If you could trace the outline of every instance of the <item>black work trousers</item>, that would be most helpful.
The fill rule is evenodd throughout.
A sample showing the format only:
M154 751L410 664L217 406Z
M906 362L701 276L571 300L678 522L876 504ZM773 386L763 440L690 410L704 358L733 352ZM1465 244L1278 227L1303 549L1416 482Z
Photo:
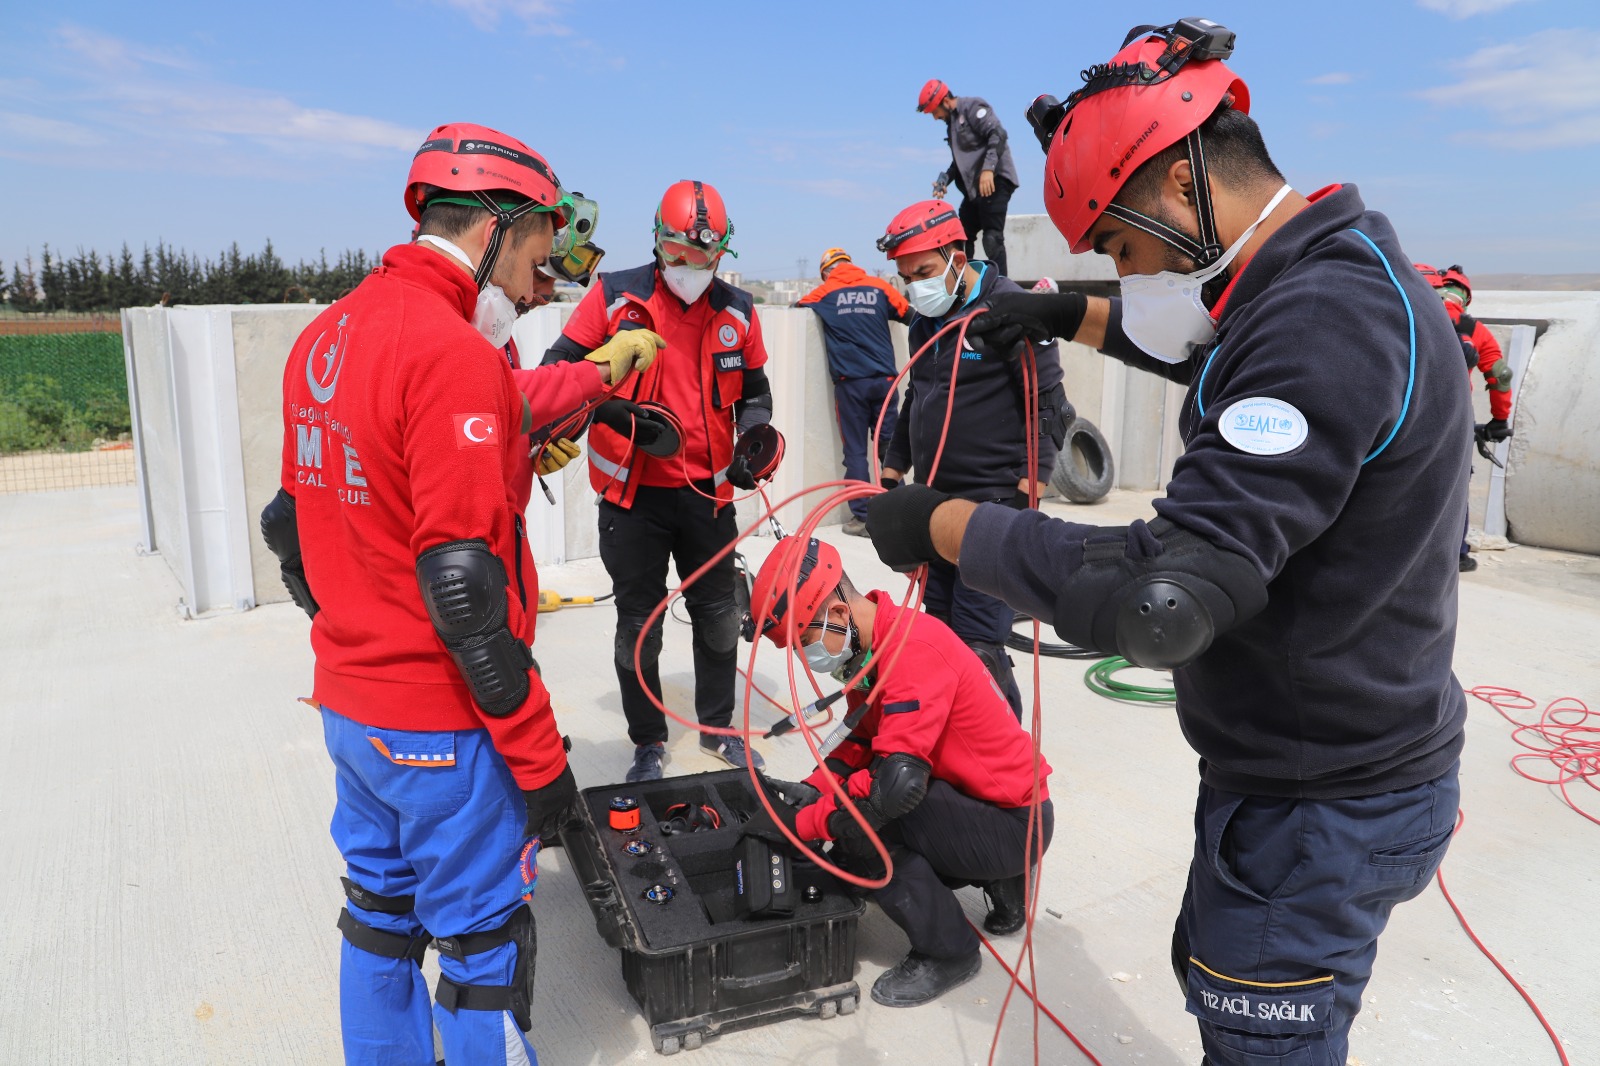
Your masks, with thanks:
M1004 809L963 794L943 780L932 780L926 798L906 816L889 823L879 832L894 862L894 873L887 886L874 892L872 897L909 938L912 949L932 958L962 957L978 947L978 939L950 885L981 885L1023 874L1027 867L1028 807ZM1053 805L1048 799L1040 807L1044 847L1048 848L1053 832ZM848 861L854 870L880 860L871 851L867 861L859 846ZM1036 863L1044 851L1036 848L1033 857Z
M629 735L635 744L666 742L668 733L665 715L646 698L646 688L661 699L658 662L662 641L664 616L657 619L640 653L640 672L635 672L635 645L649 615L667 596L666 576L669 557L674 561L680 583L736 537L737 529L733 505L720 506L691 488L640 486L631 507L623 508L603 499L599 506L599 545L601 558L612 580L617 613L614 658ZM731 554L686 590L684 598L692 624L696 715L701 724L724 727L731 723L735 696L735 674L740 618L734 595L734 571ZM714 494L709 480L699 486L706 494Z
M1004 179L995 178L995 191L988 197L975 196L976 190L965 191L958 212L959 221L969 238L963 245L970 260L974 251L973 239L979 230L983 232L982 242L986 258L1002 276L1008 276L1004 231L1009 201L1016 188Z

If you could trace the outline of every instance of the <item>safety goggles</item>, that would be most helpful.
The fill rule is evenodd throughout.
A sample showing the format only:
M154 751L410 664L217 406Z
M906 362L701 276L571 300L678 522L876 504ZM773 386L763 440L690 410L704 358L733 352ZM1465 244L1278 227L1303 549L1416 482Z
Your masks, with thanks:
M564 254L558 257L554 250L544 263L539 264L539 268L546 276L580 285L588 284L604 255L604 250L593 244L585 243L571 248Z
M686 265L697 268L710 268L726 251L737 258L737 253L727 247L734 231L731 223L726 233L719 235L708 227L696 233L683 233L658 224L656 231L656 247L665 265Z

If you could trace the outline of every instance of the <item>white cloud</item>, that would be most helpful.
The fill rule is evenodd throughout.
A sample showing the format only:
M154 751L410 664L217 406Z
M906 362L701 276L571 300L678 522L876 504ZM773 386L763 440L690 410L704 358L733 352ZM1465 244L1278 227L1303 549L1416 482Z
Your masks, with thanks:
M1443 14L1452 19L1460 20L1501 10L1526 0L1417 0L1418 5L1423 9Z
M84 126L61 120L14 112L0 111L0 134L33 142L40 142L77 147L88 147L102 142L101 136ZM13 142L9 147L16 148L21 147Z
M426 132L365 115L345 113L300 102L282 94L219 82L181 50L151 47L66 24L57 31L59 77L72 88L53 97L54 118L6 111L3 128L37 140L76 145L111 144L118 149L110 154L127 166L169 168L176 157L195 158L194 144L207 145L197 165L209 173L247 173L256 168L282 167L278 157L302 155L360 157L410 152Z
M1330 72L1307 79L1306 84L1313 85L1342 85L1351 83L1356 76L1349 72Z
M1494 116L1502 128L1490 134L1499 148L1552 148L1600 144L1600 70L1586 46L1588 33L1574 30L1547 30L1513 42L1487 47L1453 64L1458 81L1420 92L1421 97L1453 109L1480 108Z
M440 3L463 14L479 29L485 31L497 30L503 17L509 16L520 20L530 33L563 36L571 33L570 28L560 21L561 10L566 6L563 0L435 0Z

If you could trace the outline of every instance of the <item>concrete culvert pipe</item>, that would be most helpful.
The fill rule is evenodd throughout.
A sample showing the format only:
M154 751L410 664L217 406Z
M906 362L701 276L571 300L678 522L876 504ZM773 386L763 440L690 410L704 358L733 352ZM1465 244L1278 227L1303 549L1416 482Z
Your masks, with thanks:
M1110 449L1104 437L1093 423L1079 415L1067 427L1065 441L1059 453L1051 484L1063 496L1073 503L1094 503L1103 498L1109 491L1114 481L1114 464Z

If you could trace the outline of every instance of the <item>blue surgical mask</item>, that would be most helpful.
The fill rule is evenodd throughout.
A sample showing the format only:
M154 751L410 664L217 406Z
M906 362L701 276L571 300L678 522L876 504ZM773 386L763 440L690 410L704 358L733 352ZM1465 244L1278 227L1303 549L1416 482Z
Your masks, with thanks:
M955 292L947 290L947 281L951 270L955 265L955 257L951 256L944 271L940 276L911 282L906 285L906 297L912 308L925 317L936 318L943 316L952 306L956 298Z
M843 634L846 638L840 652L834 653L827 650L824 638L802 646L802 655L812 672L821 675L831 674L849 661L853 654L854 647L857 642L853 620L847 627L828 622L816 624L825 633L831 632Z

